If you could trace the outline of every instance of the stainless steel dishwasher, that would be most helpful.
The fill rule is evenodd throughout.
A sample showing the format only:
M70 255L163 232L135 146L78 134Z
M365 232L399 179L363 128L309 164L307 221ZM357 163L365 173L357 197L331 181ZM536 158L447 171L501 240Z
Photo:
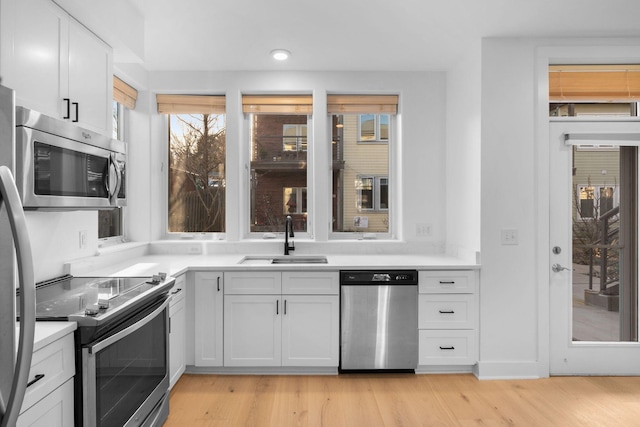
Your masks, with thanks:
M374 271L364 270L340 271L341 299L341 351L340 370L380 370L413 371L417 368L418 354L418 272L413 270Z

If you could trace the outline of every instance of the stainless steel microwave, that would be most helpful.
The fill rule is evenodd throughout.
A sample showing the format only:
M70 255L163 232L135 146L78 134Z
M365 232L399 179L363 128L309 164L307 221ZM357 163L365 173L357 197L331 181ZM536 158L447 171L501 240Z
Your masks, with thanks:
M22 107L16 107L16 182L25 209L42 209L49 210L72 209L105 209L126 205L126 144L122 142L79 127L71 123L62 121Z

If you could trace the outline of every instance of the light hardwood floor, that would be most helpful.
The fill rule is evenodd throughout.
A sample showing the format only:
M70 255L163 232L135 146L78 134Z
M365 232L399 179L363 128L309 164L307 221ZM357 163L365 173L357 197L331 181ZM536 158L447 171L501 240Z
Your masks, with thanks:
M171 392L170 415L164 427L256 426L365 427L388 426L584 426L640 426L640 377L557 377L535 380L478 380L472 375L343 374L331 376L292 376L183 375Z

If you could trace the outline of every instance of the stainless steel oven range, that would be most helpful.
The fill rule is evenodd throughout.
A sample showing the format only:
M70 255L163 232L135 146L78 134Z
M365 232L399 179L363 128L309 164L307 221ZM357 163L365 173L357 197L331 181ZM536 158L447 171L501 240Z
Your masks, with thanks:
M159 274L152 277L105 277L99 278L66 276L36 284L36 317L37 321L58 320L76 321L78 325L76 332L75 421L76 426L161 426L168 416L169 359L168 338L169 331L168 308L168 292L175 282L174 278Z

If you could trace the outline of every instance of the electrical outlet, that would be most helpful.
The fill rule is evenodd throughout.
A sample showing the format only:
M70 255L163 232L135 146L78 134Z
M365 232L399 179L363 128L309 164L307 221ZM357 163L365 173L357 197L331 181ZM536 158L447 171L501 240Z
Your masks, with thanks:
M82 230L80 231L79 232L79 249L83 249L86 248L87 244L87 230Z
M416 224L416 236L421 237L428 237L432 235L432 225L429 223L420 223Z
M201 254L202 252L202 246L200 245L190 245L188 249L188 253L191 254Z

